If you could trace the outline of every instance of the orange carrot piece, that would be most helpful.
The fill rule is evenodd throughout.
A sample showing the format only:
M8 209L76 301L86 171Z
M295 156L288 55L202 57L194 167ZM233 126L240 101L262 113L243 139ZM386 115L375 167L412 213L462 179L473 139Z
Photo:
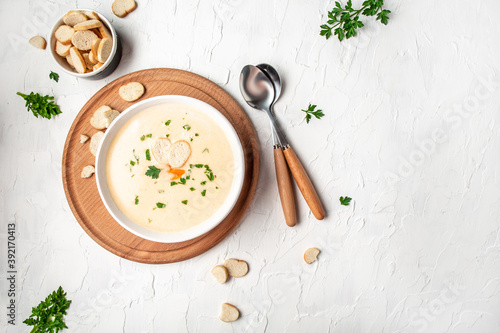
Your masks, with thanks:
M185 170L181 169L170 169L168 172L173 174L175 176L171 179L174 180L176 180L181 178L181 177L185 172Z

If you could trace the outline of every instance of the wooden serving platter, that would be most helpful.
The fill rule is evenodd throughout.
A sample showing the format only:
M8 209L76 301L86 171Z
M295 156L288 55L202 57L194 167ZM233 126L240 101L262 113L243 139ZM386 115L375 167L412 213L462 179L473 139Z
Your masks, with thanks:
M69 131L64 148L62 166L63 183L67 199L75 217L85 231L100 245L107 250L123 258L139 262L153 264L171 263L188 259L203 253L223 240L236 227L248 208L255 194L259 170L259 159L257 139L252 125L243 109L227 92L211 81L193 73L174 69L159 68L144 70L128 74L108 84L95 94L84 106L75 119ZM121 85L134 81L141 82L145 87L145 93L138 101L160 95L184 95L204 101L217 109L230 121L239 136L245 156L245 178L240 195L234 208L218 226L200 237L181 243L159 243L143 239L131 233L119 225L107 211L100 198L94 176L87 179L81 178L81 171L85 165L95 165L95 158L89 151L89 141L80 144L80 134L91 136L98 131L90 125L90 119L97 108L102 105L107 105L121 112L136 102L126 102L119 97L118 90Z

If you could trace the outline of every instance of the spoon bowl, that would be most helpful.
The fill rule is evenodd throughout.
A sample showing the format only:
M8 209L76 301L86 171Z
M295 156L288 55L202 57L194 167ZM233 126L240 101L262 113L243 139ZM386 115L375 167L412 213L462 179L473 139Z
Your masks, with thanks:
M268 76L263 71L256 67L251 65L247 65L242 70L240 77L240 89L244 98L248 105L254 108L266 111L269 111L270 106L273 104L275 97L275 90L273 84Z
M256 66L263 71L271 80L273 84L275 92L275 97L273 103L274 104L279 99L282 89L282 83L279 74L275 68L268 64L260 64Z

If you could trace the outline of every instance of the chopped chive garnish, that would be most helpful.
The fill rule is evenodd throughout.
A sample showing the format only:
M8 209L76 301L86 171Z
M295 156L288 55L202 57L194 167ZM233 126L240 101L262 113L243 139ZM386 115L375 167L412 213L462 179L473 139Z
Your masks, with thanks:
M135 198L135 205L138 205L139 203L139 199L137 195Z
M130 161L130 165L134 166L135 164L135 162L131 160Z
M148 150L147 148L145 153L146 157L146 160L151 161L150 152L149 148Z
M147 134L146 136L147 138L151 138L152 136L151 132L150 134Z
M204 181L199 184L201 185L206 185L206 183L208 182Z

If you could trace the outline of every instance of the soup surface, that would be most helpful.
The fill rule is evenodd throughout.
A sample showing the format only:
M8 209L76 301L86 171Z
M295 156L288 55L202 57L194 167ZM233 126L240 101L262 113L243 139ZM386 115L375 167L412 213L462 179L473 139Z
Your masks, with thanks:
M110 192L119 209L134 222L148 229L169 233L182 231L197 225L211 217L223 204L231 188L234 172L234 156L229 142L221 128L205 114L188 105L169 103L148 108L140 112L129 120L120 130L112 141L106 160L106 177ZM152 145L159 138L168 138L173 145L180 140L189 143L191 152L185 163L179 167L173 168L167 163L160 163L154 157Z

